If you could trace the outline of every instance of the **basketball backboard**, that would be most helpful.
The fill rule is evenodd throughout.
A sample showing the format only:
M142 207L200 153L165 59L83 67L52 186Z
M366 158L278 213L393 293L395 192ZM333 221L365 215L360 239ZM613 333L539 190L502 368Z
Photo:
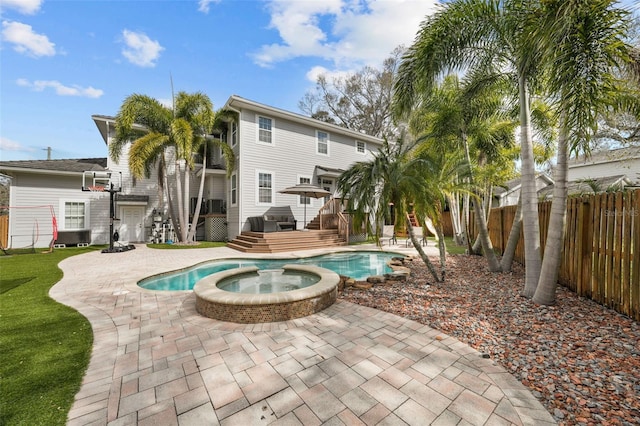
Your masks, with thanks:
M105 170L106 171L84 171L82 178L82 191L100 192L109 191L119 192L122 187L122 173Z

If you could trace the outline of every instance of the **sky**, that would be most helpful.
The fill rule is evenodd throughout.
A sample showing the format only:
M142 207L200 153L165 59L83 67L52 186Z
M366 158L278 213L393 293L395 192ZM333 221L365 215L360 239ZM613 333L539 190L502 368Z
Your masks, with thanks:
M0 56L0 161L46 159L49 146L52 159L106 157L107 149L91 117L95 114L115 116L125 97L135 93L147 95L170 104L172 80L174 91L202 92L210 97L216 109L223 107L227 99L234 94L265 104L299 113L298 101L313 88L318 74L354 71L368 65L379 67L397 45L411 45L422 20L434 10L435 0L290 0L270 1L248 0L113 0L109 1L29 0L0 0L1 41Z
M281 109L298 112L298 101L315 86L316 77L323 72L329 75L356 71L366 65L379 67L398 45L410 46L423 20L436 9L437 0L74 0L0 0L0 161L46 159L50 148L51 159L107 157L107 149L91 117L95 114L115 116L125 98L134 93L148 95L170 105L172 81L174 91L201 92L211 97L215 109L223 107L227 99L234 94ZM623 4L640 9L638 0L623 0Z

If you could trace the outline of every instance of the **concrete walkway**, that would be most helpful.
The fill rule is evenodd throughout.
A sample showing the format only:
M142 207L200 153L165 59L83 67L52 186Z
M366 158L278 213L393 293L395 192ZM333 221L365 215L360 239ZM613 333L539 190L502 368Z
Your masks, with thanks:
M112 254L94 252L65 259L60 265L65 277L50 290L51 297L80 311L92 324L95 340L89 367L69 415L68 425L293 425L431 425L532 425L555 424L553 418L521 383L490 359L457 340L427 326L394 315L340 301L318 314L287 322L245 325L217 321L197 315L193 292L161 292L141 290L135 283L144 277L193 265L202 261L228 257L251 257L227 248L176 250L155 250L140 246L134 251ZM280 254L272 257L311 256L327 250ZM399 246L394 249L416 253ZM359 251L373 246L358 246Z

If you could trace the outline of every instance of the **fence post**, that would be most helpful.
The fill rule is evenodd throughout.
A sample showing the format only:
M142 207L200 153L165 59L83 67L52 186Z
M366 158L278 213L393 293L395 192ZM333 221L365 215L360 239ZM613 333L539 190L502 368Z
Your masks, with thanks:
M577 286L577 293L579 295L591 298L591 284L592 262L593 228L593 220L590 199L582 199L578 214L578 238L577 238L579 253L579 258L581 262L581 268L578 269Z

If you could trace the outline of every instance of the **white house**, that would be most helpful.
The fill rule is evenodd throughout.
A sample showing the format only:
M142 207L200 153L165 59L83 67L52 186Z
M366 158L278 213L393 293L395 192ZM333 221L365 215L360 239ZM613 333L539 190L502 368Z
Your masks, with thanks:
M568 168L568 182L591 180L596 180L602 178L611 178L617 176L621 176L631 182L635 182L636 185L640 184L640 146L631 146L627 147L594 153L590 156L582 156L570 160Z
M272 207L289 206L297 221L298 230L304 228L303 217L306 203L307 219L312 218L325 201L283 194L277 191L299 183L312 183L334 193L337 176L357 161L369 160L382 144L381 139L233 95L229 98L224 107L237 113L237 122L230 123L228 134L219 135L235 152L237 162L232 175L228 180L219 149L209 154L205 176L204 202L201 210L207 222L202 238L221 240L234 238L244 230L250 230L249 217L262 215ZM108 158L84 160L0 161L0 172L12 176L9 240L13 247L27 246L34 241L34 222L38 223L42 237L35 243L35 247L45 247L50 243L52 215L56 218L61 237L75 237L69 241L103 245L109 241L109 194L105 192L85 192L81 191L83 171L92 170L99 173L108 170L115 176L121 176L122 191L116 195L115 228L123 242L147 242L161 225L168 224L168 210L154 170L148 179L132 179L128 169L128 156L125 150L117 163ZM115 134L114 116L92 115L107 148ZM194 209L202 169L201 165L191 182L192 210Z

